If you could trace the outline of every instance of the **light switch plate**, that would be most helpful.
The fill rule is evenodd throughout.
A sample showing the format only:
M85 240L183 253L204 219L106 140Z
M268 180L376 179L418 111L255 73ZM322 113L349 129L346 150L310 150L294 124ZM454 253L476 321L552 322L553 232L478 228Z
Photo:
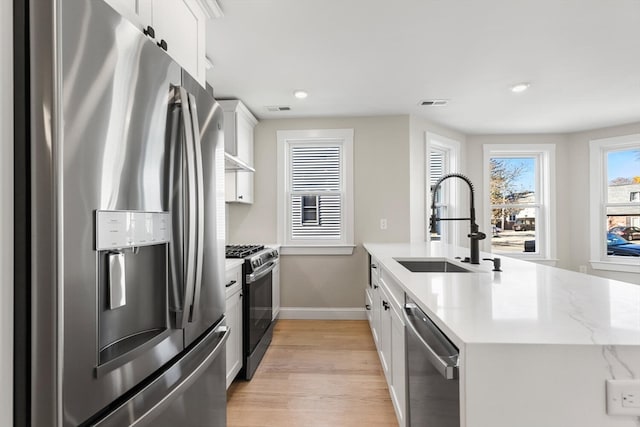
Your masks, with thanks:
M606 380L606 393L607 415L640 415L640 380Z

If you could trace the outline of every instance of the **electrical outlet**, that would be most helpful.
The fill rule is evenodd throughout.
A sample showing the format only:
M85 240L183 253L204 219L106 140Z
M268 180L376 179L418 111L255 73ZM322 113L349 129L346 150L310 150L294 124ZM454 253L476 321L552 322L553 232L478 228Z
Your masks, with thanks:
M606 394L607 414L612 415L640 415L640 380L606 380Z
M387 219L380 219L380 229L382 230L386 230L387 228Z
M622 395L622 406L626 408L640 408L640 395L635 392L623 392Z

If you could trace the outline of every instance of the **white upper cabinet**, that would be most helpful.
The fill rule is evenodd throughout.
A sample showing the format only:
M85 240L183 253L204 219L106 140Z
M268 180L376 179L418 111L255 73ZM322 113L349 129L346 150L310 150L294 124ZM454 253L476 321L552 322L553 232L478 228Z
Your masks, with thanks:
M152 19L152 0L105 0L107 4L114 8L118 13L129 20L137 26L146 29L147 25L151 25Z
M224 112L224 121L225 151L232 156L236 157L249 166L253 167L254 161L254 128L258 121L240 100L221 100L219 102ZM253 172L243 171L228 171L226 174L226 202L253 203L253 182L254 176Z
M212 17L209 10L202 6L203 0L175 0L171 1L149 0L106 0L116 11L136 25L159 44L166 45L166 52L204 87L206 83L205 25L207 17ZM147 31L148 27L153 29L152 34Z
M204 86L206 82L205 17L198 4L190 0L175 0L171 1L155 1L152 13L152 19L157 41L165 40L167 44L167 51L171 57Z

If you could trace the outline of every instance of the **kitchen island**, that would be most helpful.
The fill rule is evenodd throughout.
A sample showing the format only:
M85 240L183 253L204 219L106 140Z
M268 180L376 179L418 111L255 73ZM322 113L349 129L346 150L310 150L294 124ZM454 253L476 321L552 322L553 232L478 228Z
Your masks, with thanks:
M468 249L438 244L381 244L367 243L363 246L377 263L381 277L394 282L417 304L460 350L460 418L462 427L640 427L640 415L607 415L605 380L640 380L640 286L569 271L506 257L502 258L502 272L493 272L491 261L482 261L480 265L459 264L472 271L468 273L412 273L395 259L420 258L444 258L451 260L468 255Z

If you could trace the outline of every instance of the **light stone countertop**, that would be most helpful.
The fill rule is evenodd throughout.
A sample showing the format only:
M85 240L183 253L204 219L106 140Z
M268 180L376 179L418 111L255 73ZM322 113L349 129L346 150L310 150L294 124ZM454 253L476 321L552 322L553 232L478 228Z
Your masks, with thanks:
M411 273L393 258L422 257L446 258L450 260L457 256L469 256L469 249L447 246L439 243L393 244L364 243L364 247L401 286L451 339L459 344L558 344L581 345L640 345L640 286L501 256L503 272L492 272L492 262L482 260L480 265L460 264L473 270L473 273ZM492 256L481 252L481 259Z
M225 271L229 271L238 266L240 266L244 263L244 259L232 258L225 258Z

